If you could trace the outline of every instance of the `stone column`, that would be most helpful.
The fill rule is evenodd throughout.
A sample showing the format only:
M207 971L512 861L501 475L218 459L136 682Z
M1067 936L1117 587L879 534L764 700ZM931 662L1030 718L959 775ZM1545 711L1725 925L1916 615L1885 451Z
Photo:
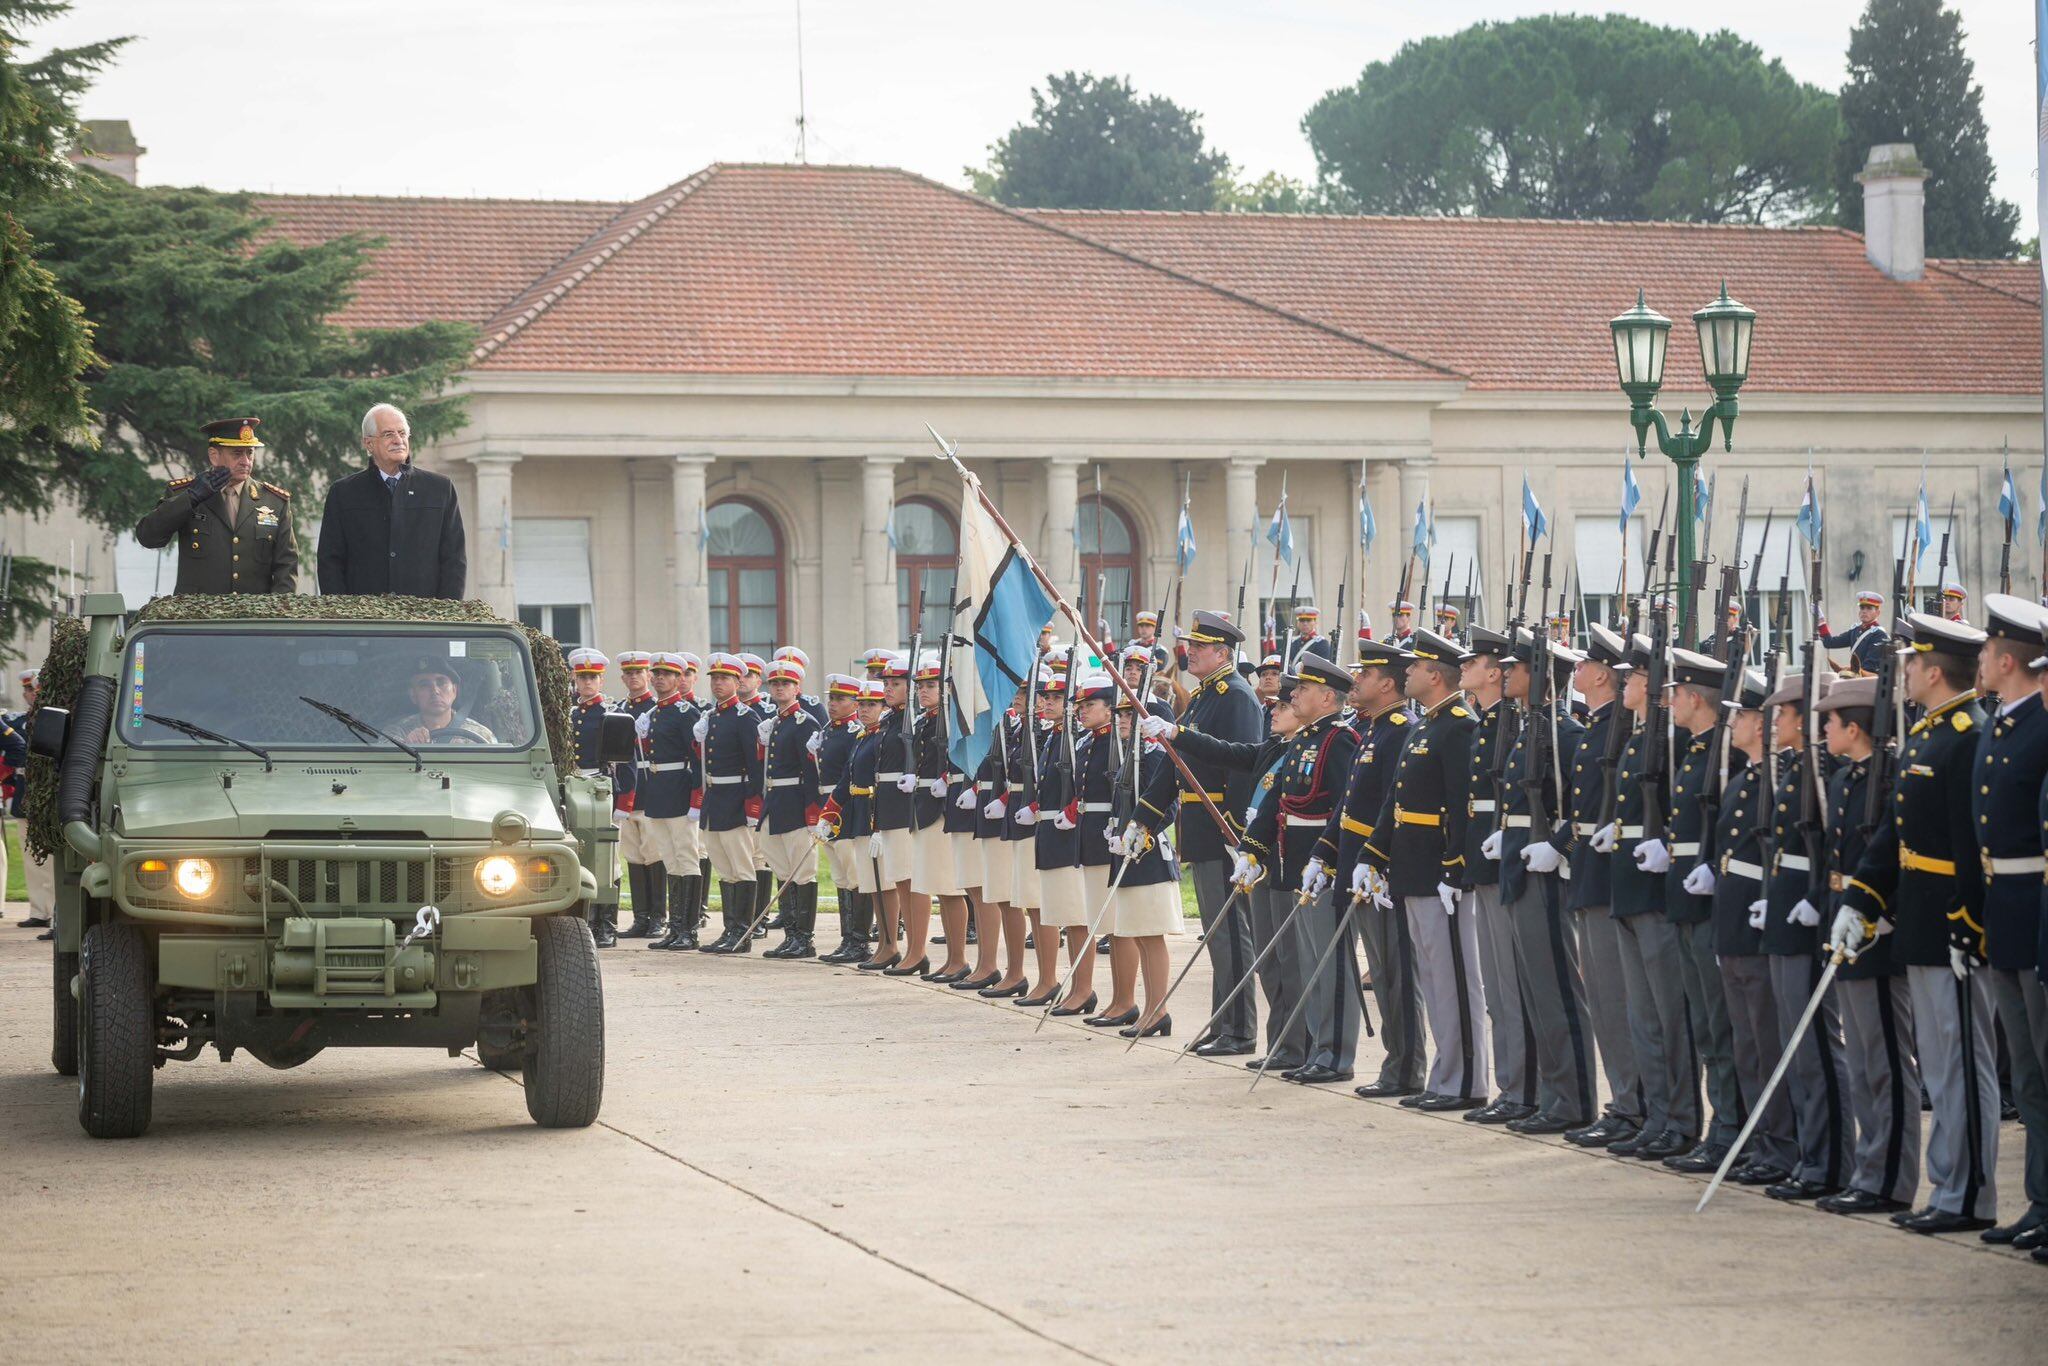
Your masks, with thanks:
M709 615L706 553L701 538L706 510L706 478L714 457L700 453L674 456L671 485L673 511L671 568L674 598L677 649L709 649Z
M1401 574L1406 571L1412 554L1416 508L1427 501L1430 491L1430 472L1434 463L1433 456L1418 455L1404 458L1399 468L1399 487L1400 507L1390 529L1394 532L1395 568L1392 584L1395 592L1399 591ZM1412 569L1417 579L1409 585L1408 600L1420 603L1422 595L1419 577L1424 570L1418 560ZM1419 613L1414 622L1418 628L1431 625Z
M476 529L468 534L471 570L468 595L482 599L501 617L514 618L517 606L512 549L512 469L521 457L514 455L479 455L471 457L475 483Z
M1257 497L1257 473L1266 461L1262 456L1232 455L1226 471L1225 506L1226 534L1226 589L1224 609L1236 615L1237 610L1236 594L1260 530ZM1247 620L1235 622L1252 637L1249 649L1256 650L1258 604L1253 596L1263 592L1263 585L1253 584L1248 595L1242 614Z
M626 610L611 621L630 627L629 648L660 650L686 647L669 639L677 618L669 569L671 535L669 497L673 475L668 462L659 458L641 458L628 461L629 506L627 511L632 543L627 547L628 583ZM606 631L615 629L608 621Z
M899 640L895 557L888 540L888 529L895 501L895 469L901 457L882 455L867 455L862 468L862 524L860 560L862 566L864 639L867 645L900 648L907 643Z
M1079 471L1084 461L1081 457L1055 456L1044 461L1044 489L1046 532L1043 544L1035 548L1041 556L1042 567L1068 601L1078 606L1079 564L1075 535L1078 513ZM1071 633L1071 622L1055 629L1063 636Z

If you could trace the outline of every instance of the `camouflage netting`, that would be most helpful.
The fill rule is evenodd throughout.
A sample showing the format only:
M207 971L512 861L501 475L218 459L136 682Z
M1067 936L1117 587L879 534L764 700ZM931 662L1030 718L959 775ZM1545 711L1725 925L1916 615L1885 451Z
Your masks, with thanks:
M509 625L480 600L456 601L399 596L189 595L157 598L129 616L129 622L280 620L360 622L464 622ZM552 638L522 625L535 665L545 730L559 775L568 776L574 761L571 715L573 684L562 650ZM66 616L53 622L51 648L40 674L40 703L71 708L82 682L88 639L86 623ZM62 844L56 813L55 762L31 756L27 771L26 807L29 847L38 858L46 858ZM479 718L489 725L495 719L487 714Z

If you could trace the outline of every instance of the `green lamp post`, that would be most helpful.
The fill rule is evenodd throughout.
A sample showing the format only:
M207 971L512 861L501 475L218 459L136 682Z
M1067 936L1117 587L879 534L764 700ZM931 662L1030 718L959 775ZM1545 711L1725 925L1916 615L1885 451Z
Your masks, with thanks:
M1738 412L1737 394L1746 379L1756 314L1729 296L1724 283L1718 298L1692 315L1697 331L1705 378L1716 396L1694 429L1689 409L1683 411L1676 434L1653 402L1662 385L1672 321L1647 306L1640 291L1636 306L1609 322L1620 382L1631 403L1630 420L1636 434L1639 454L1646 453L1649 427L1655 426L1661 452L1675 463L1678 473L1676 556L1679 566L1680 639L1690 642L1694 637L1692 594L1688 591L1694 563L1694 497L1699 459L1711 447L1716 419L1721 425L1725 450L1732 450L1732 431Z

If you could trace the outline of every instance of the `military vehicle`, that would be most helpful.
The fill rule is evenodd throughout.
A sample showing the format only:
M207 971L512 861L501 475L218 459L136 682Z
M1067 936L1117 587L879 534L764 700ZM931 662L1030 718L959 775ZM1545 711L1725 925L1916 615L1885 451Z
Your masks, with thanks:
M598 1115L604 1080L602 984L586 916L615 849L607 780L564 757L567 675L556 657L547 689L536 674L536 635L501 620L405 619L404 599L240 599L266 606L180 617L174 597L129 616L117 595L92 595L84 601L84 664L70 707L43 706L31 724L31 752L54 762L58 855L52 1063L79 1078L79 1122L94 1137L136 1137L149 1127L155 1069L215 1049L224 1062L241 1049L272 1068L298 1067L329 1047L432 1047L456 1056L473 1044L486 1066L523 1069L527 1110L544 1127L588 1126ZM631 757L632 719L608 718L600 740L603 763ZM397 602L398 619L365 618L359 604ZM478 604L416 604L472 612Z

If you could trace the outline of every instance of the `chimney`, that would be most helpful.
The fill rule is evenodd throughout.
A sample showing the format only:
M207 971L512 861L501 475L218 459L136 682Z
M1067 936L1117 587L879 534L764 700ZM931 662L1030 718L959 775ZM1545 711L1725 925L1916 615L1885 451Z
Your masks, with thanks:
M83 120L80 125L80 136L69 157L76 164L95 168L133 185L138 183L138 159L147 151L136 142L129 120Z
M1924 231L1924 183L1928 173L1919 160L1913 143L1897 143L1872 146L1864 169L1855 177L1863 187L1866 257L1883 273L1894 280L1917 281L1922 277L1925 260Z

